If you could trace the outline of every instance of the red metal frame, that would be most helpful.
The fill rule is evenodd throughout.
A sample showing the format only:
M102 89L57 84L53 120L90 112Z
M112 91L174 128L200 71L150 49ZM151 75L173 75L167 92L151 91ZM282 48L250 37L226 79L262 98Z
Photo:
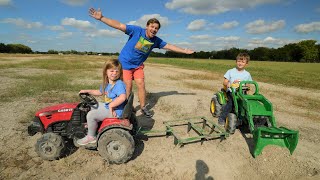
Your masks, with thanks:
M64 103L66 104L61 104L44 108L37 111L35 115L39 117L42 123L43 123L44 129L46 129L52 124L57 122L70 121L73 112L76 107L77 107L78 103ZM106 127L114 126L118 126L122 127L126 129L132 129L131 124L129 120L127 119L111 118L107 118L102 121L102 123L98 129L98 133L102 132Z

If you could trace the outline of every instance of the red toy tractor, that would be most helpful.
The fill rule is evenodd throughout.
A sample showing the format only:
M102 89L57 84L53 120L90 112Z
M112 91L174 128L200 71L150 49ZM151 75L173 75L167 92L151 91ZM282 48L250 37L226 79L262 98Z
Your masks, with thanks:
M87 133L86 121L86 115L90 110L90 106L94 106L98 104L96 99L92 96L86 93L83 93L79 95L81 99L81 103L69 103L61 104L44 108L36 112L35 116L32 122L28 127L28 134L32 136L39 132L43 134L37 141L35 145L35 150L40 157L46 160L53 160L61 158L64 154L66 150L66 142L71 141L78 148L77 140L84 137ZM135 147L135 143L132 135L135 128L136 120L132 107L133 107L133 93L131 93L124 109L122 117L118 118L105 118L99 125L97 133L97 143L86 148L96 148L102 157L111 163L119 164L127 162L132 157Z

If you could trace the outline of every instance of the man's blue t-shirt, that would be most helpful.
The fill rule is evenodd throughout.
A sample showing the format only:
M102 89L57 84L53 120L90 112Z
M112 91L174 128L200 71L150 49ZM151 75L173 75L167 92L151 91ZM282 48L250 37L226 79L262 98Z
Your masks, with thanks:
M126 87L123 81L119 80L118 79L114 85L110 84L109 83L105 89L106 94L104 98L105 107L108 109L109 109L109 103L111 103L114 99L118 97L122 94L126 94ZM117 115L117 117L120 117L122 115L123 111L126 101L120 105L115 108L115 111ZM102 87L100 87L100 91L102 92Z
M127 42L120 53L119 57L119 61L121 62L123 69L128 70L136 68L143 64L143 62L147 59L153 48L158 48L160 49L164 47L167 43L163 41L163 40L156 36L150 39L146 37L146 29L133 25L126 25L126 34L130 36Z

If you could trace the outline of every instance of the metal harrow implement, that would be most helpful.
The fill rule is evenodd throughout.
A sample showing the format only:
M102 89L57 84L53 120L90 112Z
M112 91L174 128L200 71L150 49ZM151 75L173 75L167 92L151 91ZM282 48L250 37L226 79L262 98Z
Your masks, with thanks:
M144 135L149 137L170 136L174 136L174 144L181 147L189 143L199 142L203 143L205 141L215 139L220 139L222 140L229 136L225 129L217 125L213 120L202 117L196 117L180 120L175 120L162 122L165 126L165 130L145 130L139 129L137 132L138 135Z

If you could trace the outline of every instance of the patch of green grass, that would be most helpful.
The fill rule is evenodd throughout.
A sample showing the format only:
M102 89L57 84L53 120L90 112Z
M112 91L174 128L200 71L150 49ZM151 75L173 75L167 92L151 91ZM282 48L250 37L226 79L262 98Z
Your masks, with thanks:
M102 70L103 65L106 58L94 58L87 56L54 56L50 57L40 56L28 56L23 59L19 59L18 56L5 56L6 59L0 59L2 63L0 64L1 76L13 79L14 86L10 86L0 93L0 100L4 102L14 101L16 99L26 97L36 97L42 102L48 102L48 103L56 101L60 98L61 100L61 92L70 92L76 94L82 89L95 89L99 88L101 77L100 73ZM37 70L41 69L43 71L34 71L37 73L32 73L33 69ZM68 96L72 101L74 96Z
M247 66L246 70L250 72L254 80L268 83L277 84L281 84L289 86L296 87L312 89L317 89L320 85L320 63L304 63L282 62L250 61L248 66ZM235 60L212 60L189 59L167 58L149 58L147 62L151 63L166 64L177 66L182 68L194 70L198 70L220 74L222 78L224 74L228 69L235 67Z
M0 58L0 61L3 62L9 62L13 60L2 58Z
M89 63L86 61L69 60L63 59L35 59L37 60L26 61L19 63L12 63L0 64L0 69L15 68L32 68L39 69L58 70L66 70L75 69L79 70L84 69L88 70L89 69L102 68L102 62L96 63Z
M30 103L28 107L25 112L26 112L23 117L19 119L19 123L26 124L26 123L30 123L33 119L35 115L35 113L38 109L39 107L33 103Z
M18 98L27 97L33 97L41 95L41 93L46 92L64 92L62 91L77 93L82 89L97 89L99 85L84 84L78 84L72 83L72 76L69 76L67 71L64 73L57 73L53 75L45 74L41 75L27 76L21 76L21 75L14 77L17 79L23 79L24 81L19 83L15 86L8 89L0 94L0 100L5 102L12 101ZM58 93L54 96L59 96L60 93ZM50 95L54 95L56 93L50 93Z
M281 97L284 98L286 100L286 104L289 104L295 106L294 108L296 109L300 109L302 111L291 111L291 110L283 107L281 111L289 113L293 115L304 117L307 117L311 119L318 119L319 115L316 113L314 112L318 112L320 105L320 100L318 99L316 99L311 96L303 95L305 96L299 95L289 95ZM276 97L280 95L278 94L283 94L283 92L278 90L273 90L272 92L268 92L269 96L273 96ZM279 109L273 103L274 110L279 111Z
M317 112L320 106L320 100L306 94L304 95L299 95L296 94L292 95L288 95L283 97L287 102L289 104L296 106L300 109L304 109L308 111L313 111ZM269 96L278 97L278 96L283 94L283 92L278 90L273 90L268 92Z

